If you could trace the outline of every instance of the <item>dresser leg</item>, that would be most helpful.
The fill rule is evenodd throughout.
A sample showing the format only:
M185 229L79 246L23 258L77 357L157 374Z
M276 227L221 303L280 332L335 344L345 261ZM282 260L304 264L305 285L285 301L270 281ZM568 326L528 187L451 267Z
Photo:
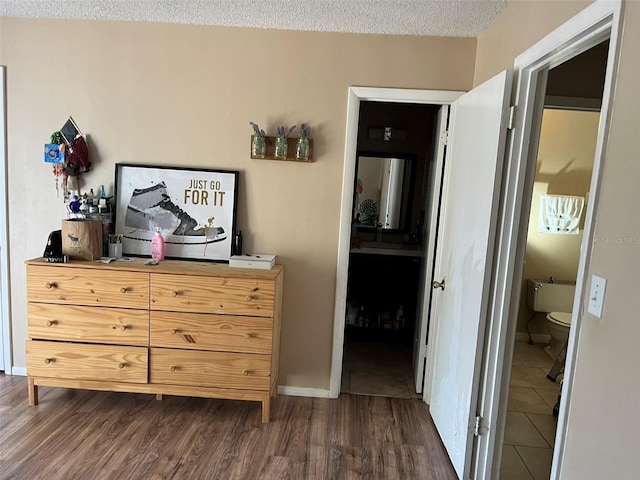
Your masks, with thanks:
M38 405L38 387L35 383L34 379L30 377L28 379L28 384L29 404L30 406L34 406Z
M270 397L269 393L267 393L262 401L262 422L264 423L268 423L270 419Z
M162 399L162 394L156 394L156 400L157 400L161 401Z

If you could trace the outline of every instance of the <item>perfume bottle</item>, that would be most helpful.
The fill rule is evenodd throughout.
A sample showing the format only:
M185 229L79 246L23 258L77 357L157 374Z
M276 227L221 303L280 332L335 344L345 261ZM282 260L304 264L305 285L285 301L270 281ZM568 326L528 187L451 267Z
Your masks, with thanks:
M152 258L158 262L164 260L165 250L165 242L162 236L158 227L156 227L155 233L152 241L152 245L151 254Z

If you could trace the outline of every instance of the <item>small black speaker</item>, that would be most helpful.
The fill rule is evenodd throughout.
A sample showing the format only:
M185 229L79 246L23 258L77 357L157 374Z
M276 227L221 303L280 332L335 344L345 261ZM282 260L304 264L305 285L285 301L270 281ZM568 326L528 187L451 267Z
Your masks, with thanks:
M68 263L68 256L62 254L62 234L61 230L55 230L50 233L47 242L44 252L43 257L45 262L56 263Z

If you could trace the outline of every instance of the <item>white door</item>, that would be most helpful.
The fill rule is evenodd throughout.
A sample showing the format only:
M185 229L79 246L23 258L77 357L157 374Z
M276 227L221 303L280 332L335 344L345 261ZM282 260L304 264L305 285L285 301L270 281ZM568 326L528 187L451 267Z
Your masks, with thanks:
M434 279L442 283L435 294L431 316L437 323L437 333L431 344L434 350L430 408L432 417L459 478L469 478L473 438L473 425L476 414L480 359L482 354L494 244L496 219L506 136L506 125L511 86L511 72L505 71L464 95L453 104L448 154L445 168L444 189Z
M423 392L423 387L428 380L425 376L425 367L427 343L427 335L429 323L430 304L432 293L433 268L436 244L438 217L438 213L440 206L440 195L444 162L447 127L447 123L450 107L446 105L440 108L437 116L433 157L429 171L429 186L427 191L425 207L426 216L422 234L424 239L422 257L424 262L421 271L418 290L420 301L418 305L416 328L414 335L413 366L415 385L417 394ZM425 394L430 389L425 388Z

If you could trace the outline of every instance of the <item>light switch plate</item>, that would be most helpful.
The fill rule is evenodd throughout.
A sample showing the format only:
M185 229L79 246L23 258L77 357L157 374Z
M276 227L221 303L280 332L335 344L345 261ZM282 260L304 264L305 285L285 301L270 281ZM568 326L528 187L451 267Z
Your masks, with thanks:
M591 287L589 297L588 312L599 318L602 318L603 306L607 280L596 275L592 275Z

